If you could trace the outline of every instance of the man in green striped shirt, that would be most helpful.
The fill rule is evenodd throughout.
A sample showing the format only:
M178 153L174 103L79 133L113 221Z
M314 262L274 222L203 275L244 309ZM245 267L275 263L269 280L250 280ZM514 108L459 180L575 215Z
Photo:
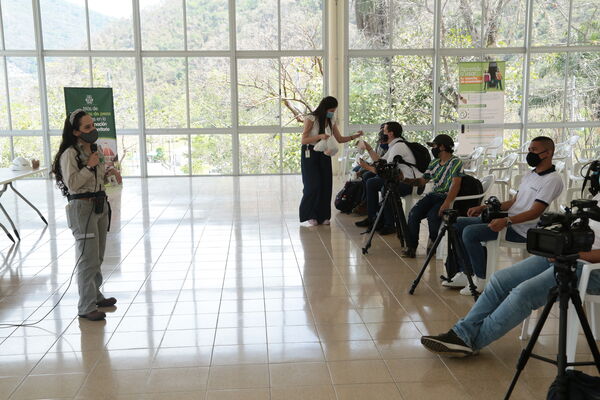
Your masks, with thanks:
M414 179L404 179L405 183L419 186L424 185L431 180L434 184L433 190L416 203L409 213L408 220L408 232L405 238L408 247L402 253L404 257L415 258L418 244L421 219L427 218L429 230L429 240L433 243L437 237L441 222L441 213L445 210L450 208L460 189L463 165L461 160L453 155L454 149L454 142L450 136L442 134L435 137L433 141L426 143L432 147L433 158L422 178Z

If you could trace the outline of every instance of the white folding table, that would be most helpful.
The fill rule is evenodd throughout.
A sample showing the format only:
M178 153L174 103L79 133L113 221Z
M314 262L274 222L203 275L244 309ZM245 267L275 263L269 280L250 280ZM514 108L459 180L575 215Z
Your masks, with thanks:
M49 171L47 167L41 167L43 168L14 171L9 168L0 168L0 185L3 187L0 190L0 197L7 191L9 187L24 201L35 210L45 224L48 225L47 221L38 209L18 191L14 187L12 182ZM13 221L5 209L0 201L0 209L6 217L11 225L17 239L20 240L20 236ZM5 226L0 223L0 227L13 242L14 244L15 240L8 231Z

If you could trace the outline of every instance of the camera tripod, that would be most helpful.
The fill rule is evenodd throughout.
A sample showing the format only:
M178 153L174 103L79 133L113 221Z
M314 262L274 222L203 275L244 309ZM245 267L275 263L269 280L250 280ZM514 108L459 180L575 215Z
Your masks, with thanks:
M454 225L458 216L457 210L448 209L443 212L443 220L444 224L440 230L436 239L428 254L424 263L419 273L409 289L409 294L413 295L415 290L421 279L429 263L436 251L444 235L448 232L448 256L453 258L454 265L463 265L465 270L464 273L466 274L470 291L475 300L478 298L478 293L472 279L473 273L471 266L466 260L462 245L458 236L457 230ZM443 277L441 279L447 279Z
M517 363L517 369L504 400L509 399L521 373L530 357L552 364L556 365L558 370L557 379L559 386L559 399L568 399L566 376L566 368L573 366L580 366L595 365L600 374L600 354L584 312L577 286L577 276L575 272L577 259L577 255L556 257L554 269L557 285L550 290L548 300L541 314L538 322L526 347L522 352ZM567 342L567 313L569 300L571 301L575 309L590 349L594 358L594 362L567 362L566 350ZM532 353L534 347L553 305L559 299L559 346L556 360L540 356Z
M386 181L385 186L385 191L381 205L377 213L376 219L371 227L370 231L364 232L369 234L362 249L362 254L367 254L372 242L373 237L375 233L375 228L378 226L379 222L383 216L384 210L389 201L391 201L394 221L394 224L397 230L397 236L400 240L401 246L405 246L404 234L407 230L407 225L404 211L400 195L398 191L398 183Z

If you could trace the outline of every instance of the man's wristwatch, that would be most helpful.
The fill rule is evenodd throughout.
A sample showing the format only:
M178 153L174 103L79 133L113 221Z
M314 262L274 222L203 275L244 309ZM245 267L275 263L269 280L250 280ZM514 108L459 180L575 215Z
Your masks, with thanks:
M511 217L507 217L505 218L506 220L506 226L509 227L513 224L513 223L510 218Z

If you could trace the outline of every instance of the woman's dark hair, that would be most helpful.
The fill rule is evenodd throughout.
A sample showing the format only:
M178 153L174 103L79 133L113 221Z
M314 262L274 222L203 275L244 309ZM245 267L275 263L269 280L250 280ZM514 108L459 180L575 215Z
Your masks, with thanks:
M327 110L338 107L338 103L337 99L331 96L327 96L322 99L318 106L311 114L315 116L319 124L319 135L325 132L326 125L327 123L331 129L332 125L331 119L327 120Z
M59 149L54 159L52 166L52 172L55 176L57 186L65 197L68 195L68 189L64 182L60 163L60 159L62 155L69 147L73 146L77 153L76 157L78 164L81 164L80 158L80 152L76 145L77 141L77 137L73 133L74 130L79 130L81 118L88 114L84 111L80 111L73 117L73 124L71 124L69 116L66 117L64 124L62 136L62 140L60 144ZM81 165L78 167L83 168L83 166Z
M391 122L386 122L385 125L387 125L387 129L393 133L394 137L394 138L398 138L402 137L403 131L403 129L400 123L393 121L389 121Z

